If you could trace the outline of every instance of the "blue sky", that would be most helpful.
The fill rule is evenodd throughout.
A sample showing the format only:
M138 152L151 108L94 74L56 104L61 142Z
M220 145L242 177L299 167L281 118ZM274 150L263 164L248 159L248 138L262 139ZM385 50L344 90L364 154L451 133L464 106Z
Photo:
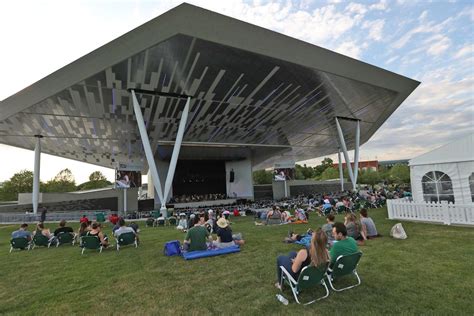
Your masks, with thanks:
M376 158L380 160L411 158L447 143L474 131L474 1L333 1L266 1L211 1L188 1L193 4L321 46L417 80L423 82L416 90L361 149L361 159L366 160ZM96 1L5 1L0 4L0 23L2 46L0 53L0 64L3 74L0 78L0 101L76 59L181 3L173 0L153 1ZM63 168L71 167L78 183L84 181L92 171L99 169L105 172L110 179L114 176L112 171L43 154L41 180L48 180ZM0 181L6 180L21 169L33 169L33 152L0 145L0 165L5 166L0 172ZM321 159L314 159L309 164L318 164Z

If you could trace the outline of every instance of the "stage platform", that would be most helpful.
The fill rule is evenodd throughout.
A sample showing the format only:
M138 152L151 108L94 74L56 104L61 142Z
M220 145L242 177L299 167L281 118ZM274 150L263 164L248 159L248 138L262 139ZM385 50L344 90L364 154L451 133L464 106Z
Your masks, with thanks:
M223 199L219 200L214 200L202 201L183 203L174 203L174 209L184 209L197 208L210 207L208 208L223 206L231 205L237 202L237 199Z

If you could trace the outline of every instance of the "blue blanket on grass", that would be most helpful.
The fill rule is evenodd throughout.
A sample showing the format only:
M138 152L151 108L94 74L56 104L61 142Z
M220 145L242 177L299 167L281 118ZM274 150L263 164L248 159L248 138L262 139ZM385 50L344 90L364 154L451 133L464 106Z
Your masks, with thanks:
M212 250L193 251L189 252L183 253L183 258L186 260L191 260L201 258L216 256L226 254L238 252L240 252L240 247L236 245L229 247L220 249Z

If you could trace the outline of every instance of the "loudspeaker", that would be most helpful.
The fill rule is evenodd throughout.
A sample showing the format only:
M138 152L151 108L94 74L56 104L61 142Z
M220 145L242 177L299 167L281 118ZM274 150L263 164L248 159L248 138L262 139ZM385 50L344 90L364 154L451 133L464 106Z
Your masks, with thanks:
M229 181L230 183L234 182L234 179L235 175L233 170L231 170L229 176Z

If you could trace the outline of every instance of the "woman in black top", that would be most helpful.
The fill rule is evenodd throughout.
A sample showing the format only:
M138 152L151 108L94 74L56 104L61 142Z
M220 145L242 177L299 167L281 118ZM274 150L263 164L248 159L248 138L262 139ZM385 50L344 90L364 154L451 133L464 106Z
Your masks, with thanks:
M326 233L319 228L317 231L313 233L309 250L306 248L299 251L298 253L292 252L287 256L279 256L277 259L277 283L274 285L281 290L281 271L280 266L283 266L292 276L296 280L298 279L298 275L304 267L311 264L317 267L321 265L329 263L329 254L326 247L327 241Z

